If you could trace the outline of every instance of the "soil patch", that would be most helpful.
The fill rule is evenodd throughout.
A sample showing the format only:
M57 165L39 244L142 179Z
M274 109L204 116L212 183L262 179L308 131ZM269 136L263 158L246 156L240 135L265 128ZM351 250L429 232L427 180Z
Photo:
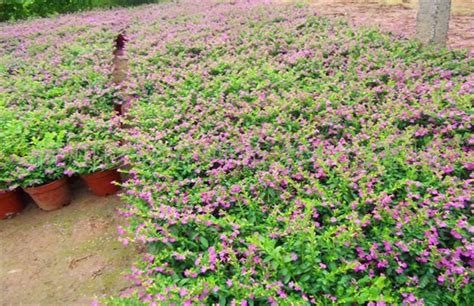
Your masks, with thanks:
M317 6L322 15L346 18L353 26L376 26L384 31L391 32L406 37L414 37L416 30L416 17L417 13L416 9L407 7L400 5L382 5L378 3L362 3L356 0L342 0L338 1L328 0L313 0L309 2L313 5ZM474 14L468 12L461 14L452 14L450 21L447 46L451 48L462 48L474 50Z
M124 275L129 269L137 251L133 246L125 247L118 241L117 227L123 220L117 214L117 210L122 204L117 196L102 198L92 195L80 180L73 183L74 200L70 205L59 210L50 212L41 211L31 200L22 214L10 220L0 221L0 287L2 291L0 295L0 305L32 304L37 305L89 305L94 298L103 295L118 294L130 286Z

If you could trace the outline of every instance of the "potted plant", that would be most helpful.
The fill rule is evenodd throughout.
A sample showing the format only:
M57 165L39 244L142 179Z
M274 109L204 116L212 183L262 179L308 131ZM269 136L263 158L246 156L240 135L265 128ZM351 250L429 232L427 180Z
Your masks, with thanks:
M4 154L0 151L0 219L10 218L20 213L24 208L24 204L21 198L18 188L10 189L10 186L14 186L13 182L12 173L16 170L16 165L12 157Z
M65 156L57 149L48 149L43 148L30 151L27 155L19 158L18 179L25 192L28 193L38 206L45 211L49 211L58 209L65 205L68 205L71 201L71 192L68 184L67 179L64 175L66 163L65 162Z
M17 169L17 165L14 157L21 153L27 146L24 130L23 121L18 118L18 114L14 109L0 106L0 122L2 122L2 127L0 130L0 137L2 144L0 147L0 219L4 219L12 217L20 213L24 208L24 204L21 197L20 190L16 186L15 173Z
M72 151L69 155L70 161L67 171L79 174L94 194L98 196L106 196L114 194L121 189L118 184L121 183L120 173L117 170L120 164L122 153L119 142L108 139L83 140L72 145Z

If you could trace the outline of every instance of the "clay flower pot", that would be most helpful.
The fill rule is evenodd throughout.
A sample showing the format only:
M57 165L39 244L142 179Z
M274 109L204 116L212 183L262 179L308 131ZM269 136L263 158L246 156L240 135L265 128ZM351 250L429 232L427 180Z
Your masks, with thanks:
M42 209L46 211L50 211L58 209L65 205L68 205L71 201L71 192L67 181L64 177L58 180L36 187L32 187L24 188L24 191L29 194L38 206Z
M97 172L86 175L82 175L81 177L86 183L93 193L98 196L105 196L115 194L121 188L113 183L114 181L120 183L121 181L120 173L115 169L111 169L100 172Z
M24 207L24 203L22 202L19 190L9 191L4 190L0 190L0 219L5 219L10 218L18 214L22 211Z

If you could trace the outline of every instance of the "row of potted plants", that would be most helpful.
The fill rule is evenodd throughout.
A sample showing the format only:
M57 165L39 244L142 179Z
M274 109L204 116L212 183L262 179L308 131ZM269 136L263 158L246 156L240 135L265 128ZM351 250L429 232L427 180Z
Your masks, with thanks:
M38 190L63 191L67 194L69 176L80 176L87 180L91 180L87 175L100 172L104 179L119 181L119 175L116 171L106 172L120 167L120 153L115 151L117 130L121 127L114 111L114 103L120 100L118 96L120 91L110 76L111 54L115 46L111 43L119 30L114 26L110 27L110 21L116 18L112 16L107 20L101 20L96 23L81 23L88 28L84 33L91 36L91 40L84 40L78 35L76 26L64 25L59 36L56 31L29 31L27 25L13 25L3 32L4 39L0 51L0 87L5 90L0 90L0 201L0 218L10 216L12 211L21 210L22 189L28 194L41 206L38 196ZM103 186L94 181L91 186L96 192L100 189L107 194L114 192L119 186L107 184ZM36 29L50 29L47 20ZM66 204L70 197L65 196L57 203Z
M83 139L63 146L61 141L54 140L51 136L47 145L38 146L22 156L15 154L8 155L3 152L0 167L2 171L0 178L0 219L11 217L21 212L24 207L21 194L21 190L28 194L40 208L46 211L56 210L71 202L71 193L67 177L80 176L95 195L100 196L106 196L116 193L120 188L118 184L121 180L118 168L121 163L122 152L119 143L111 139Z
M49 211L56 210L71 203L72 197L67 177L64 176L53 181L39 186L26 187L22 190L27 193L42 210ZM115 169L108 169L108 170L82 175L81 177L93 193L98 196L106 196L114 194L121 189L118 185L121 181L120 173ZM0 190L0 219L4 219L12 217L22 212L25 206L24 202L21 195L21 190L17 188L13 190Z

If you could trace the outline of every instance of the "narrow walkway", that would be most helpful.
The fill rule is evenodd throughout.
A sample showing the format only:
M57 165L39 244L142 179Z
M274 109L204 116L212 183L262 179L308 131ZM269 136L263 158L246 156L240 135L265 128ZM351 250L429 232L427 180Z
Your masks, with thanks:
M74 201L68 206L54 212L43 212L34 204L30 202L22 214L10 220L0 220L0 305L18 305L22 304L49 305L90 305L95 296L117 294L129 287L129 283L123 275L130 267L136 252L133 247L124 247L117 239L117 226L121 220L116 211L122 204L117 196L101 198L92 195L80 181L76 181L73 185Z

